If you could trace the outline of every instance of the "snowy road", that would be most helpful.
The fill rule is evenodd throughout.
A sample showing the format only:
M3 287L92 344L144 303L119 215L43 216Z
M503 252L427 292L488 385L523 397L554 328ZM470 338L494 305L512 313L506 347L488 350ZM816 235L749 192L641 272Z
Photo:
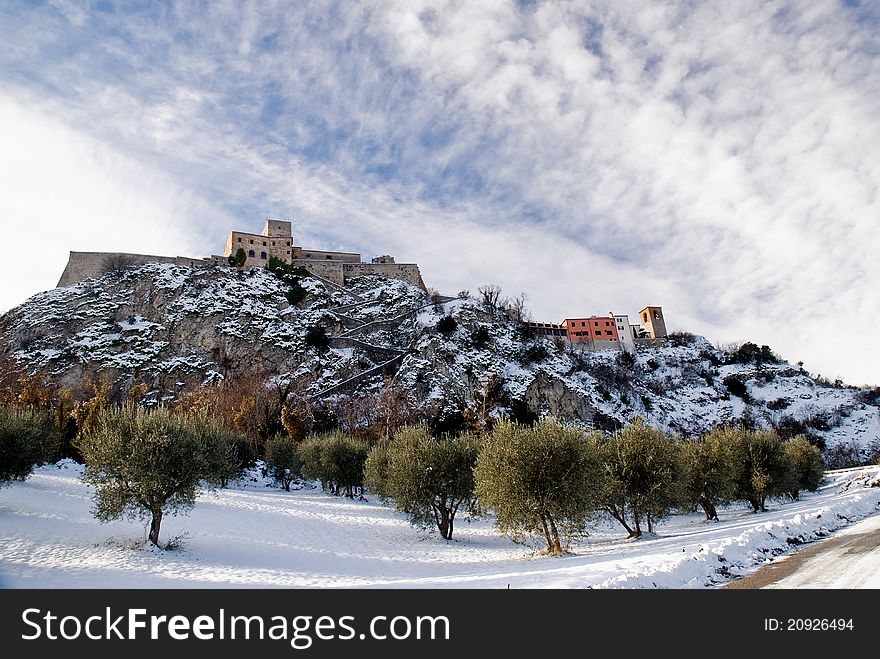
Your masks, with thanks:
M874 515L837 533L832 537L818 542L788 556L784 556L744 577L726 584L723 588L736 589L795 589L799 588L842 589L880 588L880 515Z
M791 573L767 585L766 588L838 588L843 589L866 588L880 588L880 515L875 515L842 531L834 537L818 544L810 555L802 558Z

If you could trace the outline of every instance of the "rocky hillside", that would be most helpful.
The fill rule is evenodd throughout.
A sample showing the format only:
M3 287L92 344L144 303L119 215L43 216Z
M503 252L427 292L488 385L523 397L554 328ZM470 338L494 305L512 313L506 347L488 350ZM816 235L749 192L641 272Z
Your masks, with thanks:
M193 269L167 264L149 264L42 293L0 317L0 352L30 371L43 370L59 385L74 387L87 376L107 377L120 396L136 381L148 385L147 400L168 401L197 386L250 375L270 383L289 383L296 396L314 402L369 395L391 384L430 420L454 425L464 409L477 417L504 413L524 420L543 413L608 430L637 415L669 431L693 437L718 424L741 422L778 428L785 433L805 432L830 449L842 446L868 451L880 449L880 393L817 381L800 368L759 350L722 351L701 337L680 336L661 349L641 349L633 358L618 352L586 353L530 334L500 311L469 297L432 299L425 291L398 281L369 276L354 279L344 288L310 275L299 280L306 296L294 306L289 300L290 285L266 270L219 267ZM324 346L318 328L323 328L330 342Z

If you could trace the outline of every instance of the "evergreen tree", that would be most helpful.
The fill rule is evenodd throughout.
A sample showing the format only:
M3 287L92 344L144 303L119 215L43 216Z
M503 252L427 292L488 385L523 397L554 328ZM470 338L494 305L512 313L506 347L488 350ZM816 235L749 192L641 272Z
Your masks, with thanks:
M734 438L730 436L730 430L725 427L713 430L700 440L682 442L681 450L683 469L683 495L690 505L701 505L707 520L718 520L716 505L725 503L734 498L735 490Z
M778 496L786 492L790 476L789 464L786 459L782 440L774 430L761 430L755 431L742 428L735 428L730 431L730 436L734 441L733 446L735 453L734 463L737 467L735 474L735 497L750 504L754 512L766 511L766 501L768 497Z
M653 532L655 522L664 517L680 502L681 495L677 479L680 469L677 443L664 435L662 431L644 425L638 417L612 436L602 445L601 454L605 477L603 482L602 501L603 508L626 529L630 537L642 536L641 521L645 518L648 532Z
M338 430L327 434L312 437L304 441L298 448L300 458L302 462L302 475L306 478L312 478L320 480L323 488L338 495L343 494L352 499L356 492L363 489L363 471L369 448L366 442L346 435Z
M813 492L817 490L823 478L823 465L820 451L804 437L799 435L785 442L783 446L784 456L788 463L789 473L786 489L788 494L794 499L798 499L800 491L804 490Z
M80 438L79 446L86 462L82 480L95 487L94 515L102 522L125 517L150 519L149 541L158 546L161 522L164 515L185 511L192 507L203 480L210 484L216 483L218 468L209 458L215 445L205 437L203 424L189 421L183 417L173 415L165 407L149 411L127 402L123 407L104 410L95 422L95 427Z
M238 267L242 267L245 263L247 258L247 254L243 248L239 247L235 254L235 263Z
M274 479L283 486L286 491L290 491L290 484L300 476L302 465L302 461L297 450L297 443L289 436L278 434L268 440L265 449L265 458L267 466Z
M27 407L21 408L0 404L0 487L15 480L24 481L31 475L34 466L53 459L58 449L58 435L51 412Z
M520 426L507 421L498 422L488 437L478 457L474 473L476 494L481 506L494 509L497 526L517 541L534 534L543 537L549 554L559 554L572 536L585 532L586 523L597 508L597 489L600 476L597 466L597 446L595 438L586 436L577 428L562 426L551 420L544 420L532 426Z
M365 466L366 482L375 492L384 498L392 499L398 509L409 514L411 523L423 527L435 525L444 539L452 539L456 514L461 509L472 511L475 505L473 472L479 450L479 443L473 436L465 435L454 438L434 438L425 426L403 428L389 441L374 447L369 454Z

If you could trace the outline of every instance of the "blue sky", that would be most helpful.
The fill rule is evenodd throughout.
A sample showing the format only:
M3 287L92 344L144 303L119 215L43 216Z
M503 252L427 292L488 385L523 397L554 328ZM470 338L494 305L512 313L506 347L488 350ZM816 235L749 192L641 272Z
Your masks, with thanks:
M821 374L859 384L880 382L880 350L870 331L880 314L880 197L880 4L854 1L766 2L418 2L81 2L59 1L0 3L5 45L0 55L0 215L4 235L39 237L38 249L15 248L0 264L3 310L56 283L69 250L109 250L200 256L219 252L229 229L259 230L267 213L293 218L298 244L417 261L428 284L448 293L496 282L510 295L526 292L535 319L557 321L567 315L636 313L645 305L663 305L670 328L695 331L718 343L751 339Z

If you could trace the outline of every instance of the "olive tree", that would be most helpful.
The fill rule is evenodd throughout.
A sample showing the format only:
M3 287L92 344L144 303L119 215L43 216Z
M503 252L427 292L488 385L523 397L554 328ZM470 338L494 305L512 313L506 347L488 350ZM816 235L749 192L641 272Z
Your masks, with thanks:
M23 481L29 477L35 466L53 458L57 450L59 439L52 416L49 412L28 407L22 408L5 405L0 405L0 486L4 485L16 480Z
M158 547L160 527L164 515L186 511L192 507L199 489L216 485L227 468L219 466L216 457L215 433L206 432L207 421L187 419L173 414L165 408L149 410L127 403L121 407L107 409L101 413L92 429L80 438L79 447L85 460L83 480L95 487L94 514L102 522L123 518L150 518L149 541Z
M687 504L701 506L707 519L718 521L717 505L733 500L735 493L735 485L734 440L728 428L717 428L699 440L683 441L681 445L682 468L682 492Z
M823 479L823 465L820 451L803 436L799 435L786 441L783 446L784 457L788 463L788 481L786 489L788 494L794 499L798 499L800 491L804 490L813 492L817 490Z
M606 440L601 447L601 460L604 473L602 496L602 507L627 530L629 537L640 537L642 533L641 522L646 519L648 533L653 532L655 522L667 515L681 501L678 477L680 472L677 442L659 430L645 425L639 417Z
M290 486L293 481L300 476L302 464L297 448L297 444L289 435L278 434L266 441L265 456L267 466L274 479L283 486L286 491L290 491Z
M303 442L298 448L299 455L302 462L302 475L306 478L312 478L320 480L323 488L338 495L343 494L350 498L354 497L356 491L363 489L363 472L369 449L366 442L337 431L322 435L311 437Z
M460 508L473 512L475 500L473 472L479 450L479 440L467 434L456 437L434 438L425 426L403 428L390 440L372 448L365 465L366 484L381 497L393 500L397 509L409 514L411 523L423 527L435 525L444 539L452 539L455 517Z
M518 542L531 535L540 535L544 540L548 554L560 554L573 535L585 532L587 523L597 508L598 471L596 439L573 427L562 426L551 420L543 420L532 426L522 426L506 421L498 422L488 437L478 456L474 473L476 495L481 506L494 509L496 525Z
M734 440L733 444L735 455L735 480L736 498L748 502L754 512L766 511L766 498L785 494L790 476L789 464L785 455L783 441L774 430L759 430L755 431L743 428L731 429L730 437Z

